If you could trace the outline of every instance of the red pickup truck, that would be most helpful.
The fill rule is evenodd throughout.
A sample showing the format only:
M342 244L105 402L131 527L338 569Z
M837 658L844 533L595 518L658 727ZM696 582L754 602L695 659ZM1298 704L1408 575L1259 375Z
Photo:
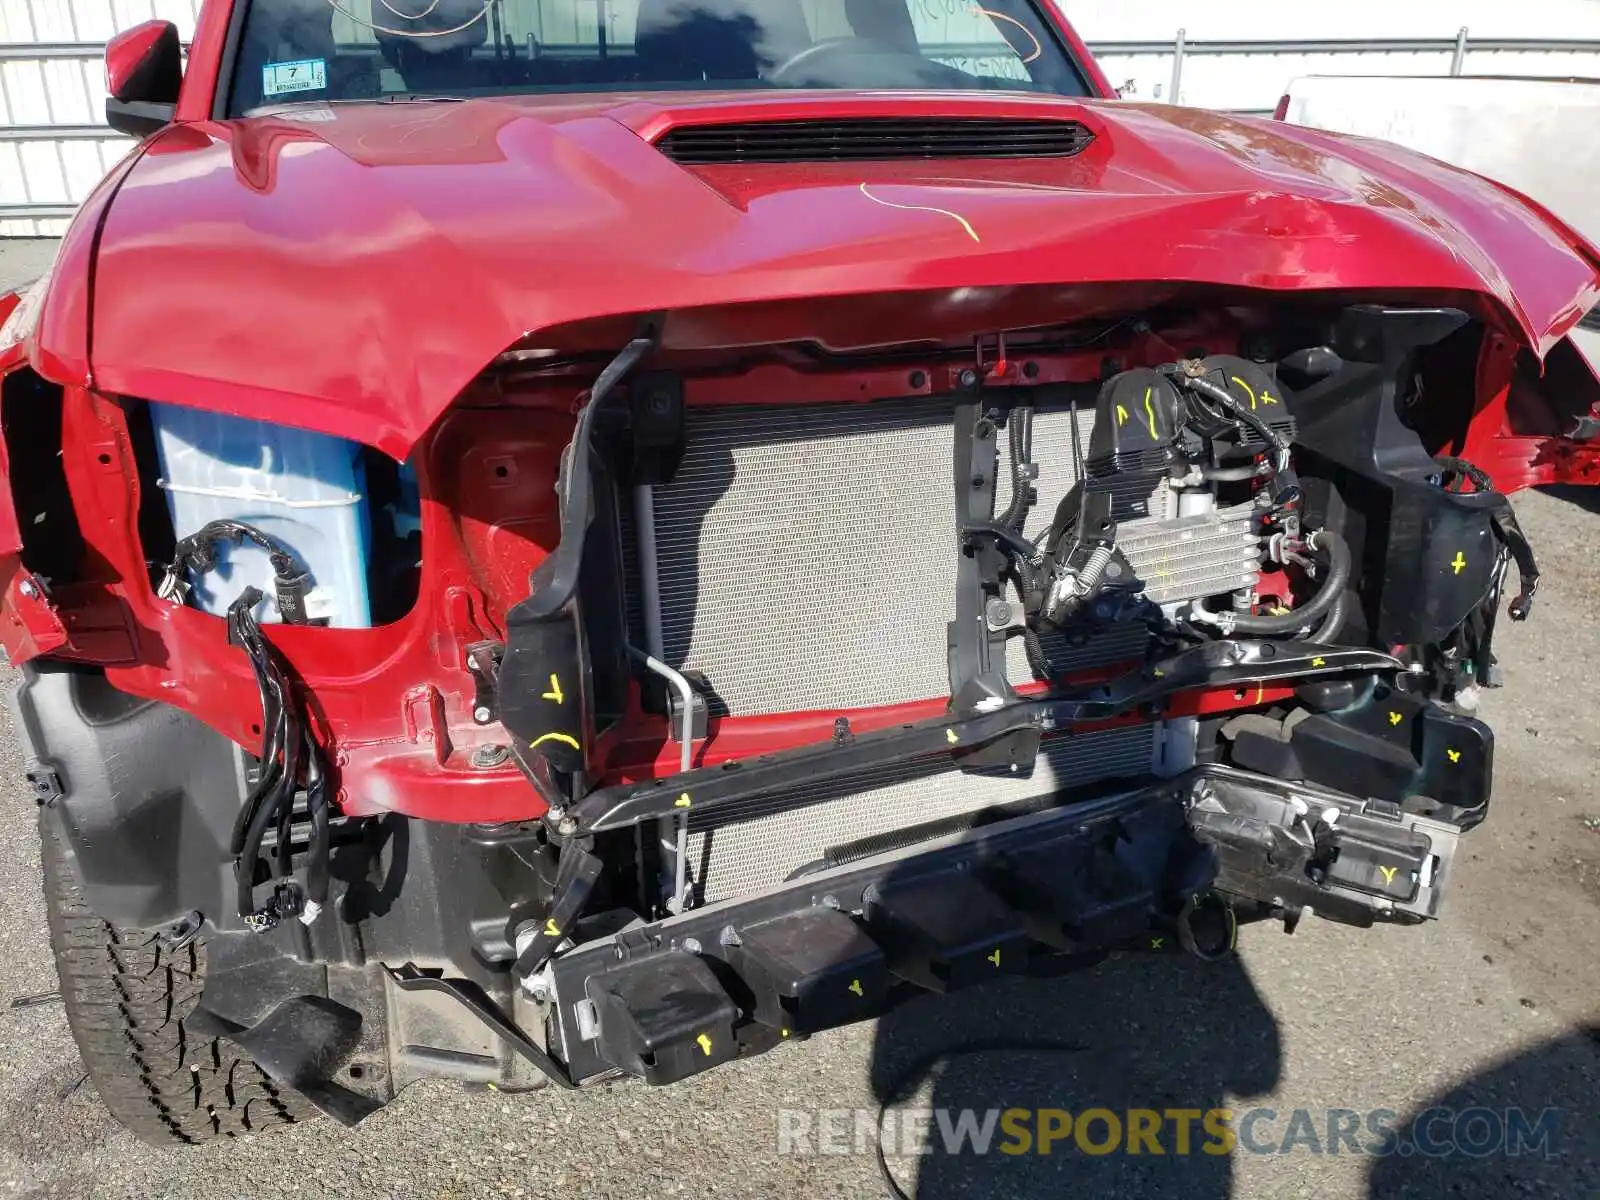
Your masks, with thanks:
M988 0L954 12L893 0L642 0L564 25L540 0L206 0L187 58L172 25L142 24L107 47L110 123L143 138L81 208L47 277L0 302L0 641L27 676L15 700L40 813L51 930L72 1029L107 1106L146 1139L196 1141L325 1114L352 1124L423 1075L571 1087L624 1074L662 1085L934 993L1156 942L1220 957L1243 921L1415 922L1437 915L1459 840L1488 814L1493 734L1471 711L1493 678L1496 616L1528 617L1538 569L1505 495L1533 482L1595 482L1598 384L1567 336L1600 300L1600 257L1546 211L1495 183L1384 144L1257 119L1119 100L1051 0Z

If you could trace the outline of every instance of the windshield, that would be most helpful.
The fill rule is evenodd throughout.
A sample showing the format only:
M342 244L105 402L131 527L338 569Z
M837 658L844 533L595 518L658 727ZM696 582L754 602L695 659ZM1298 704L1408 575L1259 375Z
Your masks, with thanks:
M239 0L245 11L228 103L230 116L285 103L413 97L453 97L555 92L773 88L923 89L1009 89L1084 96L1089 88L1050 24L1028 0L639 0Z

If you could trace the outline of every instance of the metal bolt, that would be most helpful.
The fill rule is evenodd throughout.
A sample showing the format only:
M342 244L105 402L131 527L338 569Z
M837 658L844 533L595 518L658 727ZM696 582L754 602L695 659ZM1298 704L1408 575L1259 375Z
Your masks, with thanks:
M510 756L508 748L504 745L496 743L489 743L477 747L472 751L471 762L474 767L485 769L497 767L505 763Z
M1010 624L1012 617L1012 606L1007 600L996 598L987 602L985 616L991 630L998 630L1006 627Z
M577 823L574 818L564 817L558 822L557 829L558 833L564 836L569 836L577 831Z
M961 387L970 389L976 386L978 381L978 375L975 369L969 368L962 369L958 376L958 381Z
M927 383L927 376L925 372L920 370L915 370L910 373L908 380L909 387L915 390L921 390Z
M473 709L473 717L476 722L480 724L484 724L489 723L492 718L492 712L490 708L480 704Z
M683 940L682 944L682 948L686 951L693 954L701 954L703 949L702 945L696 938L688 937Z
M34 598L38 595L38 591L35 585L29 580L24 580L21 584L19 590L24 597L30 598Z
M469 654L466 659L466 665L469 670L476 670L478 667L478 663L475 655Z

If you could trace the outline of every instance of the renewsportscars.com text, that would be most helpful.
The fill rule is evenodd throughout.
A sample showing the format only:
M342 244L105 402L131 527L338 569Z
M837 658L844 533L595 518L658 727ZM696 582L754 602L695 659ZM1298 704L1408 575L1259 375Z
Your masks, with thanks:
M1085 1108L897 1109L881 1115L874 1109L782 1109L777 1112L777 1151L785 1155L867 1155L881 1148L889 1155L1114 1155L1347 1155L1373 1157L1422 1155L1431 1157L1556 1156L1562 1118L1558 1109L1429 1108L1405 1120L1395 1110L1338 1108L1281 1110L1256 1107L1244 1109L1212 1108L1125 1109Z

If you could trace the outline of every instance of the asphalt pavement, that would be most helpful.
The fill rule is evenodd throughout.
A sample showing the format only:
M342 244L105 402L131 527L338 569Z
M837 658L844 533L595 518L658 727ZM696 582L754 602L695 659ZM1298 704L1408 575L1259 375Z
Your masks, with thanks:
M1600 1196L1600 748L1596 748L1595 681L1600 671L1600 490L1520 495L1516 504L1546 571L1534 620L1521 626L1502 621L1499 647L1508 683L1487 696L1483 714L1497 730L1497 790L1489 822L1468 837L1443 919L1422 927L1358 931L1308 919L1292 937L1269 925L1245 929L1236 961L1211 965L1165 956L1125 956L1057 981L1016 980L941 1000L926 998L878 1023L827 1034L667 1090L624 1084L578 1093L493 1094L444 1083L417 1084L354 1132L316 1123L266 1138L171 1151L141 1145L108 1118L84 1077L58 1002L25 1003L57 987L45 933L33 805L9 729L0 744L0 1197L437 1196L600 1196L857 1197L883 1192L852 1109L870 1116L902 1076L917 1085L898 1111L988 1109L1231 1110L1235 1124L1253 1112L1250 1145L1227 1155L1179 1152L1168 1129L1155 1152L1092 1154L1066 1140L1049 1154L893 1156L901 1186L926 1196L1055 1196L1083 1190L1110 1196L1290 1198ZM1337 1136L1347 1118L1408 1129L1418 1113L1517 1110L1548 1121L1553 1136L1523 1154L1466 1152L1486 1139L1461 1135L1451 1153L1426 1144L1403 1138L1392 1153L1371 1153L1374 1139ZM1001 1037L1055 1046L961 1054L927 1065L935 1053ZM28 275L19 250L0 241L0 283ZM899 1117L896 1137L914 1139L915 1117Z

